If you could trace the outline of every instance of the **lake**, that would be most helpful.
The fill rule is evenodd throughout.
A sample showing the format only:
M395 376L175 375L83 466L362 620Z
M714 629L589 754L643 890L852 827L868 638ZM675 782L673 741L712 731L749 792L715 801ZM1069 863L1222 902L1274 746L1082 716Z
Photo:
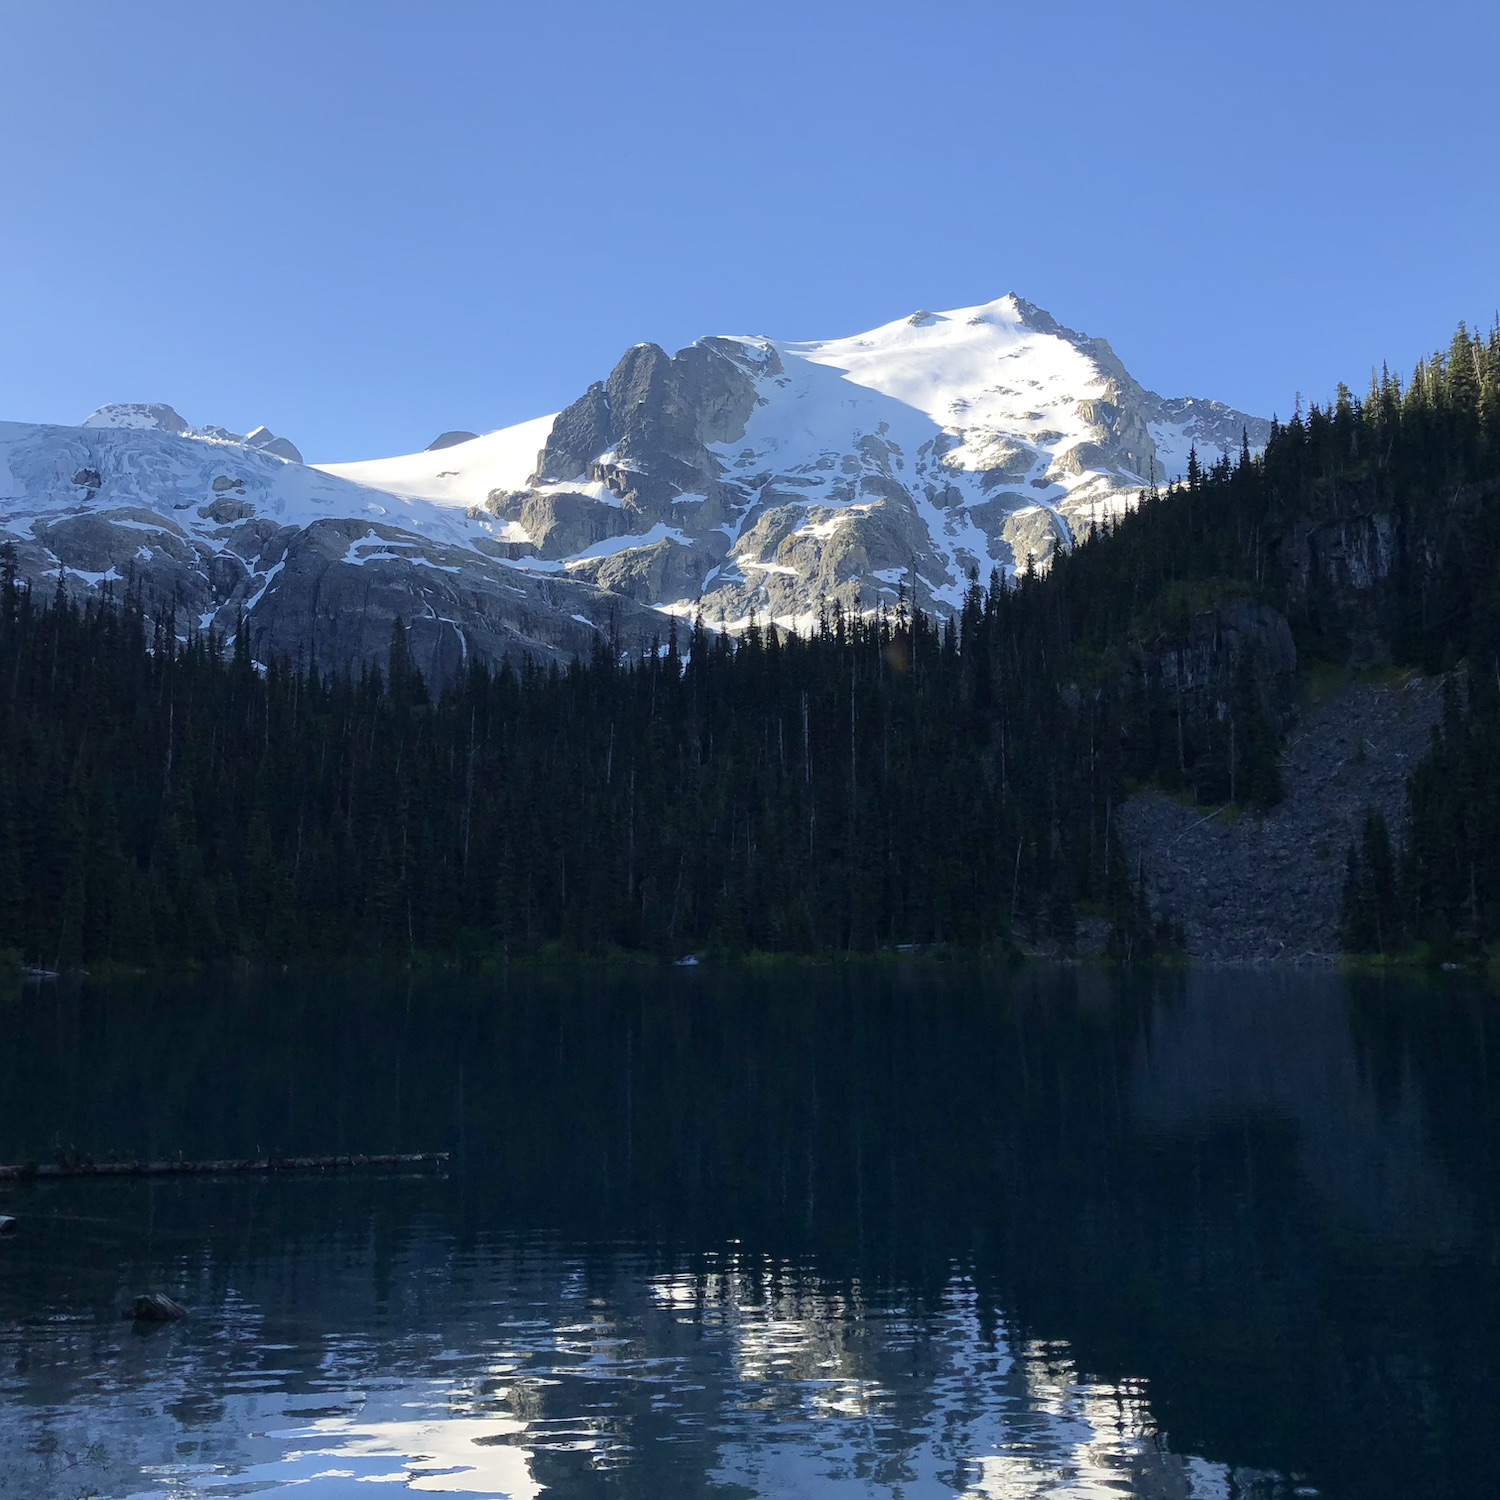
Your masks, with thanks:
M0 1003L0 1161L49 1160L68 1150L123 1157L450 1150L448 1170L0 1185L0 1210L20 1223L0 1244L0 1497L361 1496L410 1491L480 1496L1179 1497L1445 1497L1495 1494L1500 1415L1500 1006L1478 989L1289 972L984 971L919 966L516 973L504 979L214 981L163 987L42 986ZM141 1334L120 1313L145 1289L167 1291L190 1308L190 1319Z

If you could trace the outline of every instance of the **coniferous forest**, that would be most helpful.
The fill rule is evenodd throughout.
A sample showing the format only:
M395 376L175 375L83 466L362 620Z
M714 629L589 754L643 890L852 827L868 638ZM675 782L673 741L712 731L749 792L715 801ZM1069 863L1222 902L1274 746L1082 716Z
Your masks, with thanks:
M1207 803L1270 804L1280 796L1278 757L1288 711L1269 650L1246 628L1234 653L1202 647L1205 620L1285 618L1302 661L1346 662L1356 638L1396 661L1449 675L1444 721L1412 784L1410 833L1370 821L1349 858L1345 941L1355 950L1469 952L1500 939L1500 337L1460 332L1403 384L1388 374L1275 427L1268 448L1204 466L1058 558L1046 575L973 582L960 615L940 623L906 604L852 617L833 609L809 638L754 627L737 636L668 624L659 650L629 659L607 641L568 670L474 662L458 682L427 685L412 666L398 622L385 673L327 674L316 663L252 662L248 633L181 635L171 610L133 591L85 604L20 582L10 557L0 578L0 947L44 965L626 949L670 958L705 949L817 952L1047 940L1066 952L1083 909L1107 918L1121 957L1144 956L1162 939L1114 829L1114 811L1135 785L1156 784Z

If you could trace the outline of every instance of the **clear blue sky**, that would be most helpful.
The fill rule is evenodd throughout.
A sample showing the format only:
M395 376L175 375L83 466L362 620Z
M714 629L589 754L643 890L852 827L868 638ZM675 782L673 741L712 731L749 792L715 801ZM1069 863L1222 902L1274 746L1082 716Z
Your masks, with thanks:
M75 423L104 400L170 400L191 422L273 426L321 462L413 450L450 426L486 430L565 405L639 340L675 348L713 331L809 338L848 334L924 307L966 306L1015 289L1071 325L1106 337L1146 385L1286 414L1298 389L1319 398L1384 358L1403 370L1465 319L1487 323L1500 303L1500 119L1493 96L1500 4L1453 0L1225 4L778 0L619 3L272 0L1 0L0 417Z

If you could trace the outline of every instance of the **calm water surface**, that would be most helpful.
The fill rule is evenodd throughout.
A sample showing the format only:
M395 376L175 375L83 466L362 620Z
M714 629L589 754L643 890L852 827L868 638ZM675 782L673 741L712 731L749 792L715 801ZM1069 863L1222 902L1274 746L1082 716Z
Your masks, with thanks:
M581 974L492 982L212 984L158 991L44 988L0 1004L0 1160L48 1159L64 1148L132 1156L450 1149L448 1172L0 1186L0 1209L22 1223L0 1246L0 1497L361 1496L385 1491L494 1496L1267 1497L1487 1496L1500 1492L1500 1015L1492 997L1451 989L1232 972L1130 979L1068 971L1006 976L915 969L899 973ZM138 1335L119 1312L146 1288L169 1291L192 1309L189 1322Z

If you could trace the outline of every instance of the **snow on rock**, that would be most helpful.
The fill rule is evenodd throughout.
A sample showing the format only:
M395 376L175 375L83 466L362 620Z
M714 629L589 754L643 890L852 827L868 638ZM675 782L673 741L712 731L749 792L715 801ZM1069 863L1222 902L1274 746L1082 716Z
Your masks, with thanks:
M85 419L82 425L89 428L136 430L155 430L181 435L191 431L190 426L172 406L160 403L111 403L98 408Z
M944 613L959 609L971 578L1012 574L1134 506L1146 486L1180 476L1195 445L1206 465L1247 438L1259 450L1270 425L1208 399L1161 397L1139 386L1107 343L1066 328L1014 294L977 307L917 312L853 337L801 342L742 336L707 337L675 354L641 343L566 410L482 435L450 430L419 454L304 467L296 447L262 427L243 437L220 427L194 427L163 403L103 406L77 428L0 424L0 540L14 539L32 576L63 570L73 587L95 588L141 580L223 630L246 610L273 646L325 660L379 659L396 613L432 653L433 671L458 670L469 653L585 651L601 597L645 640L662 611L732 628L760 618L804 630L828 604L867 611L909 589L922 607Z
M276 435L264 426L258 426L245 436L243 440L246 446L274 455L292 463L303 464L302 454L290 440Z
M823 599L867 610L909 584L924 607L944 612L959 608L971 575L1012 574L1129 508L1152 481L1165 483L1185 471L1190 445L1209 463L1248 434L1253 449L1264 443L1269 424L1211 401L1162 399L1136 383L1107 343L1065 328L1044 311L1012 295L981 306L940 313L925 310L853 337L807 342L736 336L706 338L671 357L651 343L632 347L610 375L563 412L437 453L329 469L371 486L489 509L533 540L537 566L616 560L593 575L608 586L678 612L702 609L707 619L807 618ZM682 533L677 552L601 543L656 527Z
M0 543L15 546L22 574L36 583L59 577L75 592L140 588L149 605L171 605L183 631L188 620L226 632L248 617L258 660L280 653L334 667L384 661L394 617L406 620L416 659L439 680L460 669L471 646L489 657L525 653L564 660L588 648L589 635L570 618L581 604L599 603L600 591L586 579L534 582L514 560L518 528L487 514L362 486L254 447L115 422L87 428L0 422ZM618 610L622 638L649 640L657 621L645 608L624 602Z
M159 431L178 436L196 437L207 441L241 444L267 452L291 462L301 464L303 460L299 450L287 439L276 435L262 424L245 436L215 425L194 428L170 405L158 403L113 403L97 408L82 424L85 428L140 431Z

